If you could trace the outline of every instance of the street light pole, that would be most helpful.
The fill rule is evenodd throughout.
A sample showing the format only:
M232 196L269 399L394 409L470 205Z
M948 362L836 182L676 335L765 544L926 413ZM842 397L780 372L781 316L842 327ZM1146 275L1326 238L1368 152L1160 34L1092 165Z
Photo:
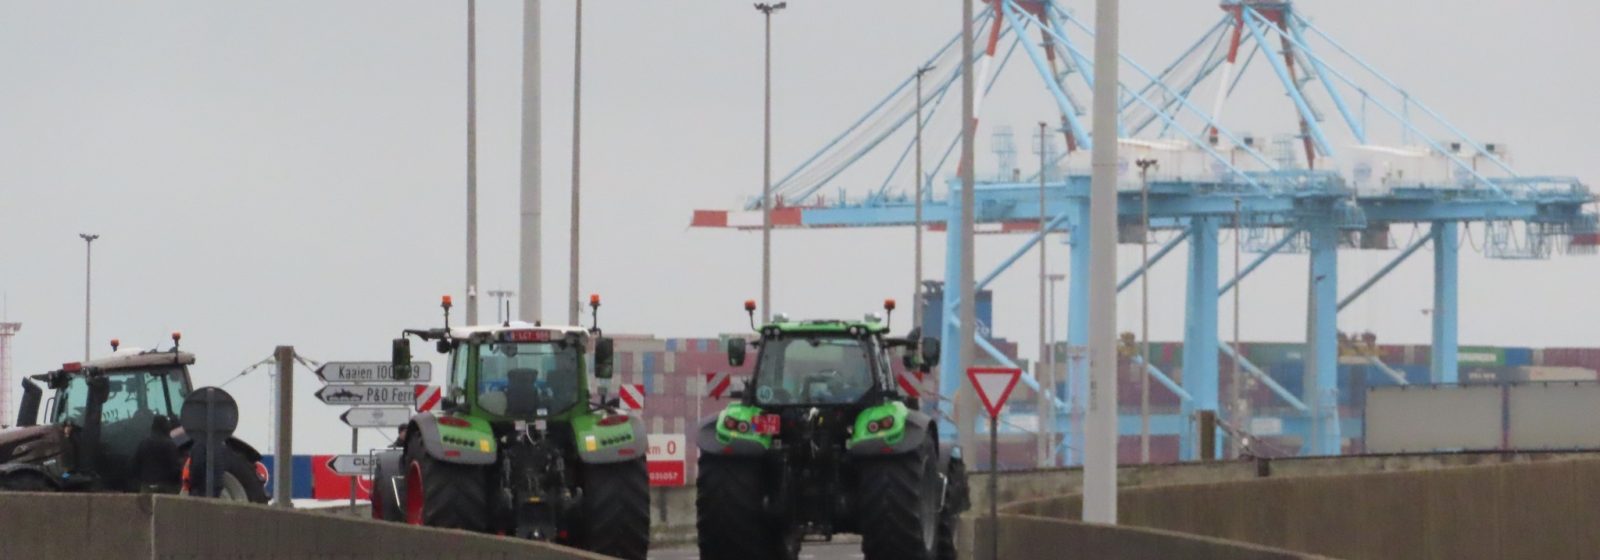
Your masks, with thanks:
M84 347L84 361L90 360L91 314L92 243L101 236L97 234L88 234L80 233L79 235L86 243L85 291Z
M915 71L916 87L915 172L914 237L914 257L913 327L922 327L922 306L921 290L923 282L923 230L924 186L922 136L924 125L922 111L924 102L922 90L923 76L935 67L930 64L919 68Z
M1149 313L1149 273L1147 268L1146 273L1140 275L1141 289L1141 357L1142 365L1140 369L1140 413L1141 421L1140 444L1140 456L1142 464L1150 461L1150 425L1149 416L1150 386ZM1143 226L1143 235L1141 241L1141 264L1148 266L1148 253L1150 232L1148 170L1159 165L1157 160L1152 158L1140 158L1135 163L1140 168L1141 190L1141 222Z
M763 323L770 322L771 314L771 214L772 205L771 162L771 17L773 13L786 8L787 2L779 2L775 4L759 3L754 7L764 14L765 25L764 106L764 158L762 212L762 298L761 307Z
M1047 344L1046 336L1047 324L1047 284L1048 268L1047 263L1048 227L1046 211L1046 144L1048 140L1047 123L1042 121L1038 125L1039 184L1038 199L1039 208L1038 221L1041 232L1038 244L1039 262L1038 287L1039 308L1038 333L1041 345L1041 354L1034 370L1035 378L1042 383L1045 379L1039 366L1045 365L1052 350ZM1051 396L1044 390L1047 386L1041 385L1038 402L1043 412L1040 419L1039 467L1045 466L1051 438L1047 419L1053 417L1053 412L1050 402Z
M475 0L468 0L467 5L467 196L467 255L466 324L476 326L478 318L477 282L478 278L477 240L477 163L476 159L477 137L476 127Z
M1090 248L1089 285L1090 407L1085 422L1084 476L1081 520L1086 522L1117 524L1117 433L1116 248L1118 145L1118 0L1097 0L1094 57L1092 176L1089 201L1090 215Z
M580 195L581 81L582 59L582 32L583 4L582 0L576 0L574 72L573 127L571 186L570 248L568 313L568 325L578 325L580 320L579 283L580 257Z

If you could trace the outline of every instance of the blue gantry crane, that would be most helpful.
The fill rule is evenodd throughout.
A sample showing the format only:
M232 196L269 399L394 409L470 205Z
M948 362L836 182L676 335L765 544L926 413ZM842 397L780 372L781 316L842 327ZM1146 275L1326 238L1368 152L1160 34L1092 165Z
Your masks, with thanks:
M1088 175L1076 173L1091 147L1090 126L1117 126L1120 140L1119 225L1126 242L1163 230L1172 236L1118 285L1123 289L1181 245L1189 252L1181 383L1148 363L1140 368L1181 398L1181 414L1151 419L1153 432L1179 435L1182 459L1197 459L1196 411L1226 411L1219 401L1219 361L1224 354L1283 401L1285 432L1300 435L1304 454L1336 454L1355 421L1337 415L1338 313L1420 249L1432 245L1432 382L1457 382L1458 257L1463 224L1481 223L1488 257L1540 259L1561 251L1593 253L1597 218L1584 210L1596 197L1577 178L1524 175L1510 165L1505 146L1475 140L1283 1L1231 0L1221 3L1223 15L1170 64L1156 72L1122 55L1118 122L1090 123L1084 110L1093 84L1092 27L1054 0L987 0L973 27L980 32L977 52L959 53L959 34L916 68L933 67L925 94L911 74L857 120L774 184L773 225L786 228L899 227L959 228L959 181L947 180L944 194L934 189L959 141L959 110L941 111L961 72L960 56L973 57L979 93L975 114L1019 50L1053 103L1066 148L1058 160L1069 172L1045 175L1042 209L1039 178L1012 172L1007 164L974 187L980 232L1032 232L1026 241L977 283L981 290L1052 232L1068 233L1071 278L1066 308L1069 347L1086 345L1088 242ZM1218 339L1218 300L1269 258L1285 252L1309 255L1306 381L1302 394L1293 394ZM1069 464L1079 441L1088 363L1069 358L1067 383L1044 389L1030 373L1023 381L1053 399ZM914 145L908 131L919 116L928 130L947 129L952 139L934 147L934 164L905 191L896 189ZM1400 250L1369 279L1342 294L1338 282L1338 254L1344 248ZM1243 111L1294 115L1291 132L1266 139L1230 130L1222 116ZM759 194L743 210L696 210L693 226L756 229L761 223ZM1254 256L1235 277L1220 281L1218 232L1232 229ZM1290 108L1259 106L1224 112L1241 86L1279 88ZM1391 247L1388 228L1399 223L1425 227L1428 233L1404 247ZM945 289L942 338L955 339L959 291ZM946 235L946 278L958 277L961 236ZM863 168L881 163L889 168L884 179L862 182ZM1253 64L1270 68L1264 87L1245 80ZM976 345L996 361L1010 363L981 333ZM940 394L954 396L962 376L942 375ZM959 364L960 344L945 344L942 364ZM1156 172L1143 175L1130 164L1137 159L1158 160ZM1139 417L1123 415L1121 433L1139 433ZM1007 133L996 154L1016 160ZM920 202L925 221L914 219Z

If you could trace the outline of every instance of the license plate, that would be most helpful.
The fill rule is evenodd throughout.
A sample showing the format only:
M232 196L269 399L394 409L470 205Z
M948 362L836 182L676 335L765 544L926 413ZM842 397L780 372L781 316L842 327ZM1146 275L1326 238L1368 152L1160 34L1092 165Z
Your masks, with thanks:
M776 435L780 433L781 427L781 417L773 414L758 415L755 419L755 430L757 434L766 435Z

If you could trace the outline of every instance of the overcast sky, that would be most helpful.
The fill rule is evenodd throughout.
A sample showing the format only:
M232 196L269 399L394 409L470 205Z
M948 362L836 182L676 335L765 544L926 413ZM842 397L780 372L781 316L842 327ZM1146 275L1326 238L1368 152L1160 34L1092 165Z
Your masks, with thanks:
M167 332L183 330L185 347L199 354L198 383L220 383L285 343L314 359L382 359L399 328L437 325L437 297L451 292L464 302L465 2L429 0L230 2L1 2L0 6L0 253L0 288L9 296L8 318L24 323L12 357L17 375L40 372L81 356L84 246L77 233L96 232L93 349L101 354L112 336L134 346L167 345ZM584 292L605 295L602 324L612 332L705 337L743 327L742 300L759 295L759 235L685 228L693 208L729 208L760 191L761 19L747 1L599 1L586 5L584 109ZM1479 138L1506 143L1527 173L1600 177L1588 123L1600 122L1590 71L1600 7L1590 1L1538 3L1350 0L1298 2L1324 28ZM799 1L775 18L774 167L785 172L849 123L953 34L960 24L958 3L921 0ZM1463 244L1460 335L1464 343L1545 346L1597 344L1591 326L1600 304L1589 298L1600 260L1564 257L1542 262L1489 261ZM516 288L521 2L479 2L479 130L482 289ZM775 308L800 314L858 316L886 297L910 300L910 230L781 231L775 238ZM545 310L564 309L570 148L572 5L546 0L544 58ZM1340 317L1341 329L1375 331L1383 342L1424 343L1429 337L1430 259L1422 252ZM1255 341L1304 338L1305 256L1274 258L1244 285L1244 337ZM1159 69L1220 17L1214 1L1165 0L1124 6L1124 52ZM997 332L1034 348L1037 267L1031 258L995 284ZM986 104L983 123L1027 127L1057 115L1020 55L1003 86L1019 91ZM1159 340L1182 337L1183 255L1179 251L1153 273L1151 333ZM305 372L296 403L303 450L333 452L345 445L336 410L312 399L316 380ZM1262 65L1263 88L1229 107L1230 119L1260 134L1287 132L1292 110ZM268 392L264 372L229 385L244 409L247 440L265 442ZM1348 290L1393 256L1392 252L1341 253L1341 282ZM1021 239L989 236L979 243L979 267L986 270ZM1137 299L1122 297L1122 329L1137 329ZM932 234L927 270L942 271L942 234ZM1053 270L1065 271L1066 248L1056 243ZM1123 247L1120 268L1130 270L1138 248ZM992 168L992 157L980 148L979 169ZM1088 16L1091 1L1067 3Z

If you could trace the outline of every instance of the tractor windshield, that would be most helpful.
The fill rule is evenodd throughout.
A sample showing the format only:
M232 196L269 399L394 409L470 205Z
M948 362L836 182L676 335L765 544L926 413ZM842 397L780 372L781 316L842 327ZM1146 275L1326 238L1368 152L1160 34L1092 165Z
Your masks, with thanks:
M578 347L562 342L517 343L501 342L484 344L479 347L478 403L485 411L497 415L522 418L560 414L579 402L581 396L582 356Z
M873 374L867 341L852 337L797 336L764 340L756 374L755 398L757 403L767 405L820 405L853 403L861 399L872 387Z
M108 425L135 420L142 423L144 430L148 430L149 421L154 415L177 416L187 394L182 368L173 367L136 370L117 370L106 374L109 386L108 396L102 408L102 423ZM71 378L67 387L58 397L53 416L56 424L72 423L83 425L88 393L87 377L79 375Z

